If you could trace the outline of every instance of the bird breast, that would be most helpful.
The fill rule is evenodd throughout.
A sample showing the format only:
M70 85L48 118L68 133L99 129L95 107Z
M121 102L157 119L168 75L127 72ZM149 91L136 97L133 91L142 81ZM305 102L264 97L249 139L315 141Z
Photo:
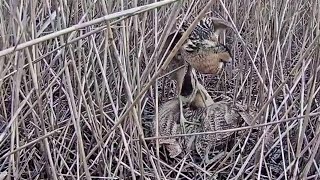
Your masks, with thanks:
M223 54L219 53L216 53L210 50L210 48L202 48L195 52L188 52L184 50L181 53L185 60L194 68L198 71L203 74L219 74L224 64L221 60L220 56Z

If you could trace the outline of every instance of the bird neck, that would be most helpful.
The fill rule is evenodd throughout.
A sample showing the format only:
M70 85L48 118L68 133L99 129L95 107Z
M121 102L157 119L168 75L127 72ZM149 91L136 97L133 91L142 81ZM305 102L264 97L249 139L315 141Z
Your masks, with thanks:
M192 107L197 108L201 107L202 108L207 107L213 104L214 102L213 100L205 88L200 84L199 82L197 86L198 88L196 94L194 98L190 104Z

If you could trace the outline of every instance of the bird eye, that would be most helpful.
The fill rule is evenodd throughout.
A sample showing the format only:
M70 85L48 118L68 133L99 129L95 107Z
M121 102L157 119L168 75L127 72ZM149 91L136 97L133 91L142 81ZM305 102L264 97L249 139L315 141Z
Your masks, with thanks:
M185 49L186 51L190 53L193 52L194 52L194 47L192 45L188 45Z

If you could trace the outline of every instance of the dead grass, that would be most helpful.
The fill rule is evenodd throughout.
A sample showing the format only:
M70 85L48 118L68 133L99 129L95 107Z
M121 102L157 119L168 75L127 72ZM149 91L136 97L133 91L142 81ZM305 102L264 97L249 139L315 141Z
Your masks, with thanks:
M190 23L203 10L208 1L187 1L183 3L173 0L167 0L152 4L147 1L88 1L84 0L64 1L0 1L0 179L6 175L18 179L96 179L135 179L139 178L152 179L203 179L216 177L218 179L320 179L320 173L320 104L320 72L319 46L320 24L320 4L319 0L279 1L212 1L208 15L225 18L233 24L233 30L229 29L221 40L227 44L233 53L234 61L220 77L199 76L214 98L224 93L257 110L256 127L242 127L227 131L238 131L245 134L236 137L228 152L213 164L205 166L189 156L169 160L159 148L154 138L150 137L150 121L155 116L160 104L174 96L174 84L167 79L157 78L174 53L166 61L157 55L163 47L162 42L175 25L176 16L182 18L186 15Z

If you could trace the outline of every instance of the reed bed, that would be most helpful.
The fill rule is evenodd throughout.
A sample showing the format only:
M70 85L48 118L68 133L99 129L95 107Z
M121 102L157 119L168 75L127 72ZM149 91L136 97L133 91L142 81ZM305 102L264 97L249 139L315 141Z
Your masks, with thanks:
M320 73L319 42L320 28L320 0L303 0L289 1L281 0L259 1L188 0L184 1L168 0L157 2L143 0L115 1L111 0L101 1L79 0L68 1L60 0L35 1L0 0L0 179L176 179L320 179ZM236 101L247 105L257 111L255 129L260 130L254 132L249 125L231 130L241 132L225 155L211 165L206 165L188 156L172 159L168 158L150 132L150 123L157 115L160 104L175 96L174 88L175 84L161 72L172 56L166 59L159 57L159 52L164 48L162 44L168 34L174 30L183 17L192 22L208 3L212 3L206 15L224 18L233 25L225 32L220 40L231 49L234 60L220 76L199 75L200 80L214 98L227 94Z

